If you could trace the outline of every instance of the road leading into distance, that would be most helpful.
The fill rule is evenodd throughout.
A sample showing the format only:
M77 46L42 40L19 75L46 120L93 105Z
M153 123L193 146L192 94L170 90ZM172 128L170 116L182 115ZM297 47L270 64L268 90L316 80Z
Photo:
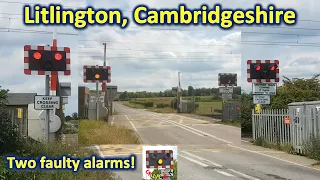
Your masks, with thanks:
M144 145L178 145L178 180L220 180L224 179L229 180L296 180L320 180L320 170L310 165L315 162L302 157L291 155L281 152L260 147L254 146L247 142L241 142L240 137L240 128L218 124L213 120L200 120L200 118L190 117L174 114L164 114L151 112L140 109L133 109L125 106L118 102L114 102L116 111L121 113L111 118L111 123L127 126L137 132L141 138ZM142 179L142 166L141 157L142 145L101 145L96 147L102 156L128 155L135 152L140 159L137 163L137 171L122 171L117 173L124 180L137 180Z

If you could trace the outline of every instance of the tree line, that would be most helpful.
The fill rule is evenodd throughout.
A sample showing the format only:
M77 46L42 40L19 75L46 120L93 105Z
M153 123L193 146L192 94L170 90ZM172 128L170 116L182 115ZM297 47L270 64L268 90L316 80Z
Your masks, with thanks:
M148 98L167 97L173 97L177 96L177 92L172 90L173 89L168 89L163 91L157 92L149 92L145 91L137 92L127 92L127 91L119 93L119 99L121 100L125 100L133 98ZM204 88L206 87L200 88L193 88L192 86L188 86L188 89L185 90L184 88L182 91L182 96L186 97L187 96L213 96L218 97L222 96L219 94L219 88ZM236 94L240 95L241 93L241 87L235 87L234 90L234 94Z

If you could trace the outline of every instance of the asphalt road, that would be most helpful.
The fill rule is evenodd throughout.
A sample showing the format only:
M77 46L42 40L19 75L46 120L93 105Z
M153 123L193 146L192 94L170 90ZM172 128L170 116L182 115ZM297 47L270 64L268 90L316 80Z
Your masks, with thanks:
M115 107L120 114L111 118L111 123L120 124L132 129L138 133L145 145L178 145L178 179L189 180L219 180L223 179L260 180L320 180L320 168L310 167L314 160L309 160L303 157L285 154L285 153L251 145L250 143L241 141L240 136L240 128L218 124L213 121L208 121L172 114L160 114L138 109L133 109L116 102ZM128 155L135 152L140 160L141 157L142 145L101 145L96 147L103 156ZM120 171L116 173L124 180L135 180L142 179L142 161L137 161L137 171Z

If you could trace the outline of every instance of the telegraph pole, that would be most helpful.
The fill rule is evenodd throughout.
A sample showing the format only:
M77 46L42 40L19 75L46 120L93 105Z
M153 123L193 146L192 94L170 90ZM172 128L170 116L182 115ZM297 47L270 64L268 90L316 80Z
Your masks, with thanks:
M110 114L110 108L108 95L106 83L102 83L102 90L103 94L106 98L107 103L108 115ZM106 66L106 43L103 43L104 47L104 61L103 66Z
M181 112L182 108L182 92L180 78L180 72L178 72L178 80L179 86L178 84L179 88L178 86L179 91L178 98L179 102L178 100L179 103L177 103L179 112Z

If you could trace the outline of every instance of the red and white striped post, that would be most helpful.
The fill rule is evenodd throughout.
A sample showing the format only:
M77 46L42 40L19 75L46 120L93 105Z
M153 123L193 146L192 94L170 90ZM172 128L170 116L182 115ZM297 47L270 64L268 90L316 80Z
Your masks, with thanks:
M57 74L53 74L52 76L51 74L51 83L50 85L51 95L56 95L57 78L58 75ZM58 28L54 27L53 32L53 47L55 47L56 49L57 45L57 29Z

